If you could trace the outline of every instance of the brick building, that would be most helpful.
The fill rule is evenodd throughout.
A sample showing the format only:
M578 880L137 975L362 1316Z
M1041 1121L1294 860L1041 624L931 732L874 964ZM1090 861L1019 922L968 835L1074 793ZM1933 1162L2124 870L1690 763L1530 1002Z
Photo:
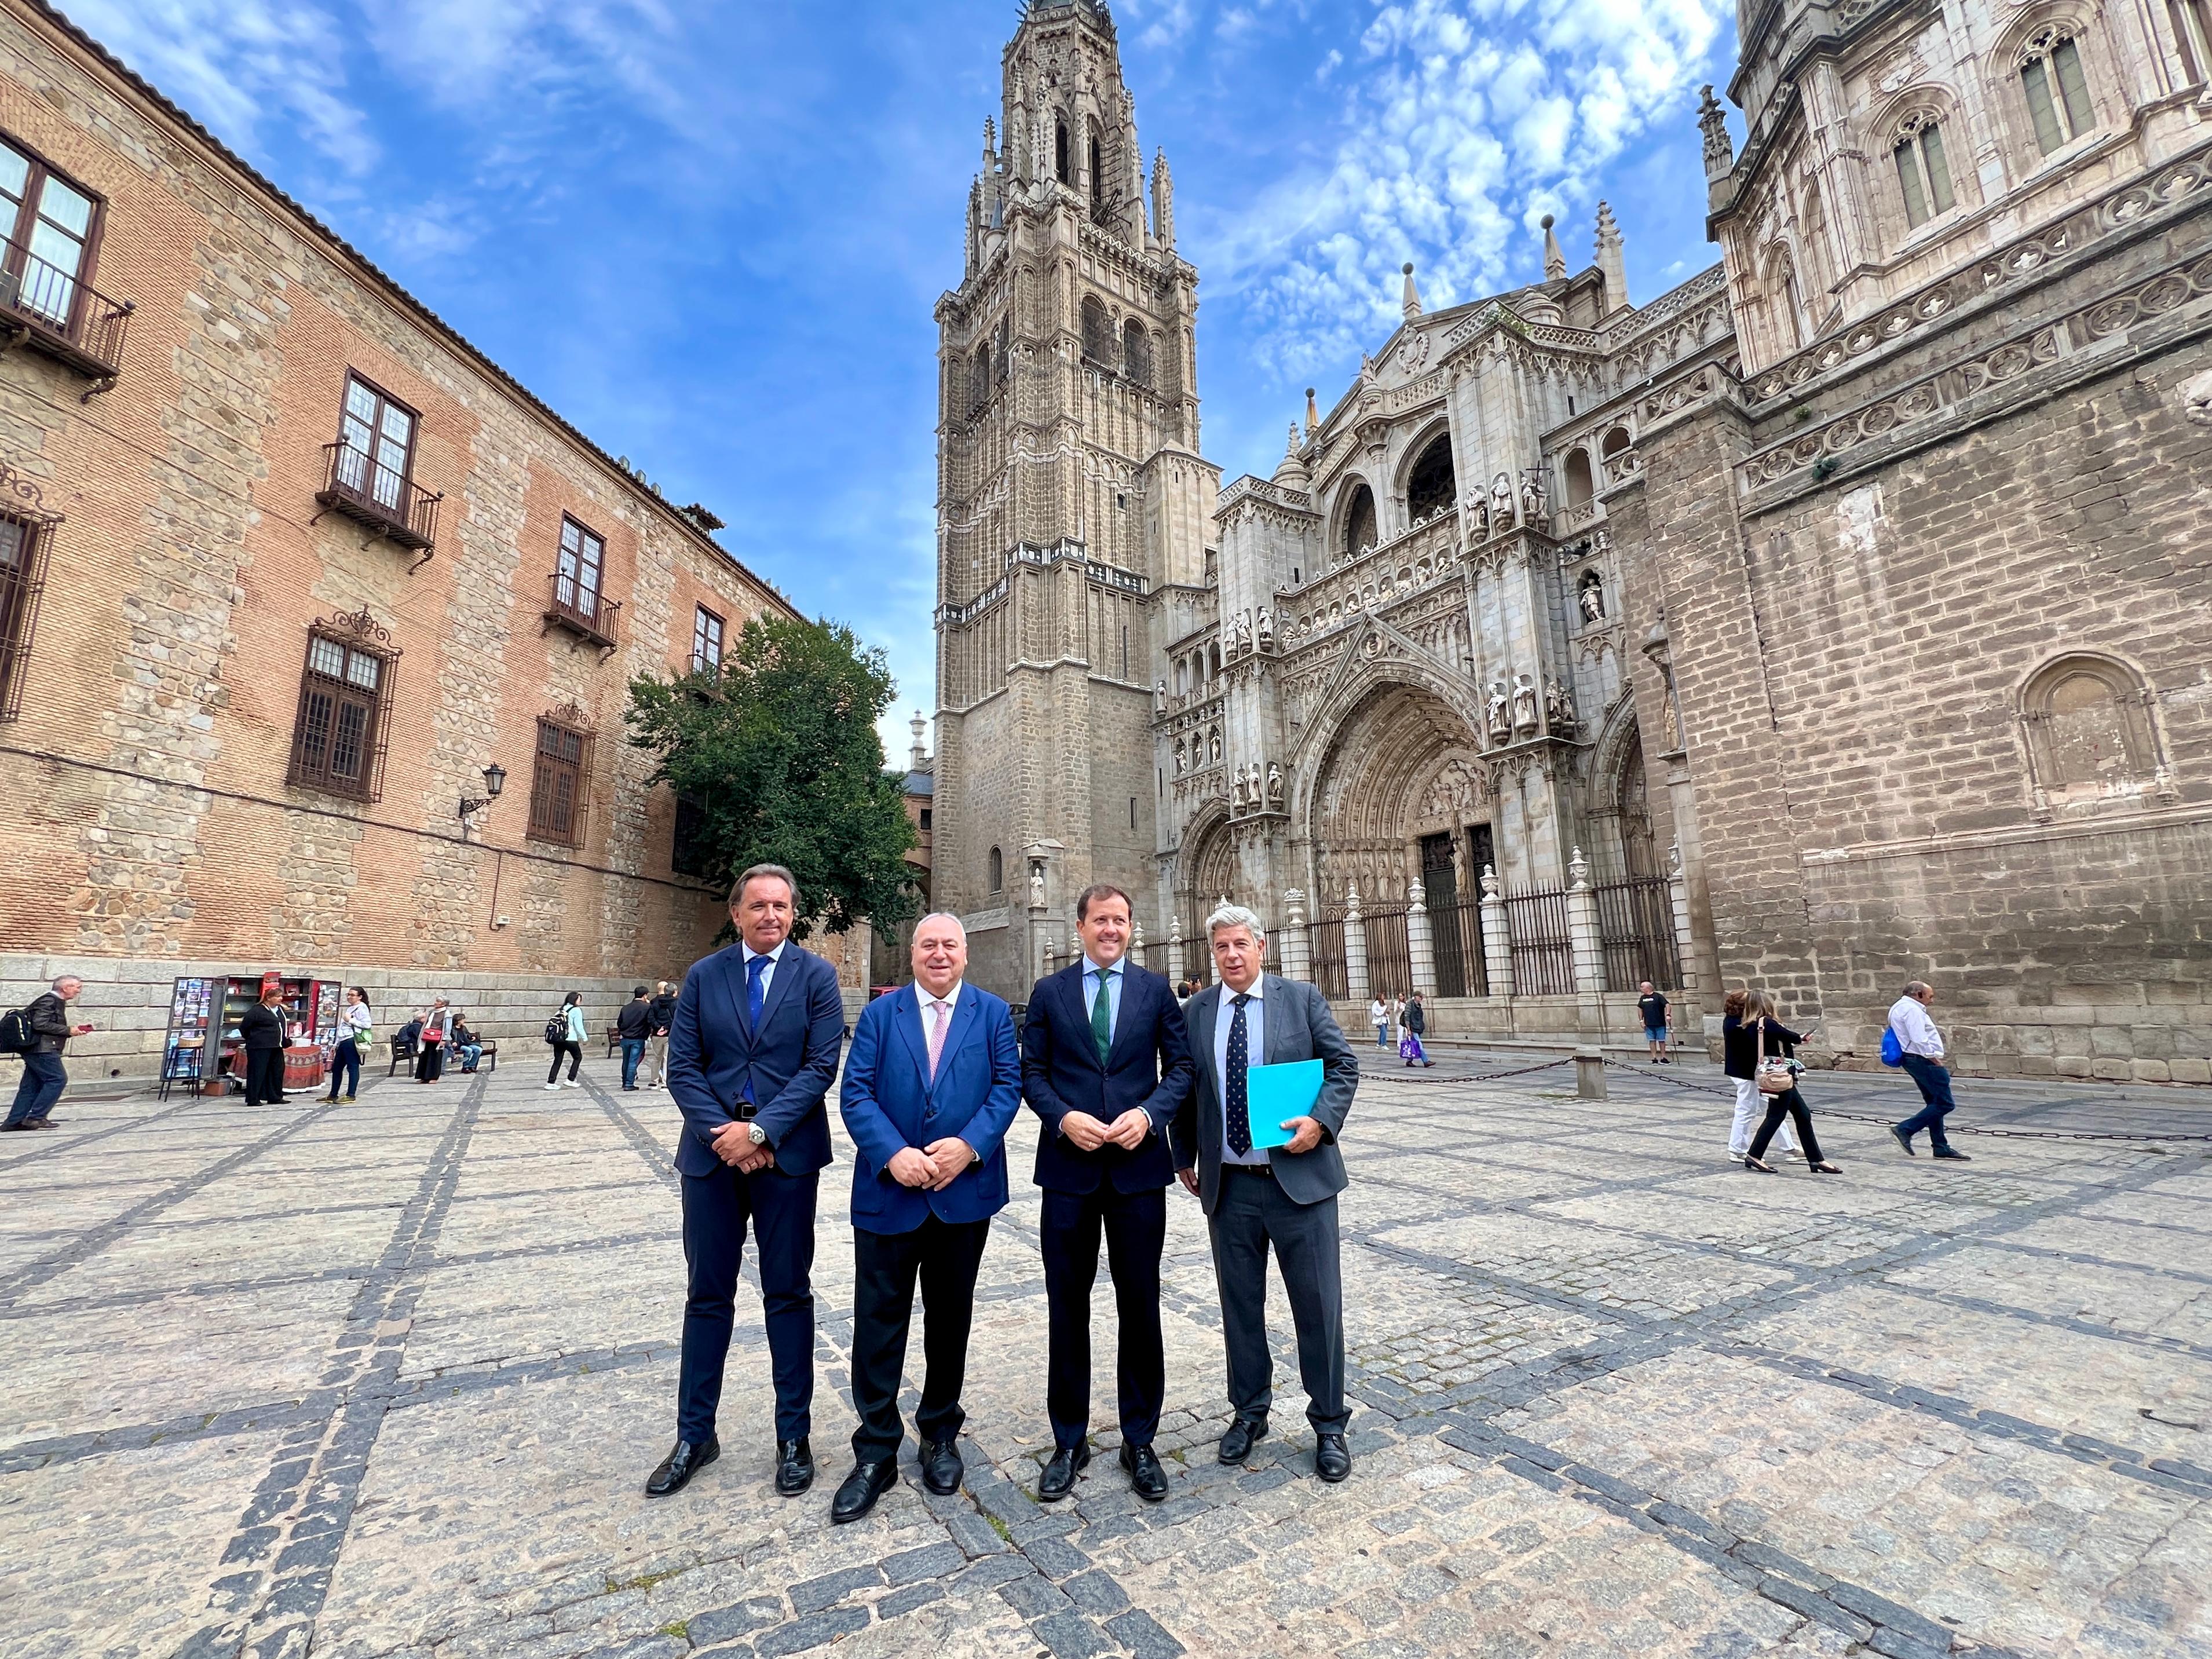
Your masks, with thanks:
M158 1062L173 975L276 970L368 985L389 1030L397 1011L447 994L495 1036L534 1035L558 989L584 989L597 1021L641 978L678 977L724 920L720 896L684 873L679 806L623 737L628 679L715 659L746 617L792 607L714 544L709 514L671 505L624 461L607 455L63 17L21 0L0 9L0 209L11 216L0 307L0 744L12 782L0 806L0 1000L17 1000L64 967L88 980L87 1014L103 1029L72 1047L81 1071L149 1072ZM488 769L507 785L488 805Z
M1641 305L1629 295L1620 226L1600 203L1589 265L1575 271L1546 216L1541 283L1432 312L1405 267L1402 323L1326 412L1311 394L1273 477L1215 483L1198 451L1194 269L1177 256L1165 162L1146 180L1110 13L1093 0L1034 0L1003 56L1003 100L969 200L963 283L941 299L939 902L969 915L980 981L1016 998L1072 947L1072 896L1097 877L1133 890L1153 966L1202 972L1201 918L1225 894L1268 917L1285 962L1348 1002L1421 988L1443 1034L1633 1042L1636 982L1651 977L1711 1032L1723 984L1767 984L1838 1062L1871 1065L1884 1009L1908 978L1931 980L1959 1066L1999 1073L2212 1082L2212 56L2206 0L2124 10L2045 0L1745 0L1739 16L1741 155L1709 93L1700 122L1720 264Z

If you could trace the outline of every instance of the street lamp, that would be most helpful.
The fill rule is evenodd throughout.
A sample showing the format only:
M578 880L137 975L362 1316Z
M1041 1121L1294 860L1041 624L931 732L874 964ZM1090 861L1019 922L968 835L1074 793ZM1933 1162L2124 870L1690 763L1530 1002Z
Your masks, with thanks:
M472 815L486 808L502 794L506 778L506 770L495 762L483 769L483 776L486 795L480 799L463 797L458 804L458 813L465 836L470 828Z

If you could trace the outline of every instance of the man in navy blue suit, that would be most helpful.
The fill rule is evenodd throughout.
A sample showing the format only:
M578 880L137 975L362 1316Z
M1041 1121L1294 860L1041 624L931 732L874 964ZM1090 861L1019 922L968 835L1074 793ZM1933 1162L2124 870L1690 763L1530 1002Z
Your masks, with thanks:
M1034 1177L1043 1189L1040 1234L1049 1309L1048 1409L1056 1448L1039 1481L1040 1499L1065 1498L1087 1462L1091 1375L1090 1310L1103 1231L1119 1315L1117 1382L1123 1465L1139 1497L1155 1502L1167 1496L1167 1479L1152 1446L1165 1390L1158 1285L1166 1220L1165 1188L1175 1175L1166 1133L1191 1089L1194 1073L1182 1013L1165 979L1126 960L1133 911L1127 894L1104 883L1087 888L1076 904L1083 958L1034 986L1023 1031L1023 1093L1044 1125Z
M913 983L872 1002L858 1020L841 1088L841 1114L857 1150L851 1202L855 1257L851 1386L860 1423L853 1437L855 1466L832 1502L834 1524L860 1519L894 1482L902 1431L897 1401L917 1280L924 1300L926 1373L915 1419L924 1486L940 1497L957 1492L963 1470L957 1444L975 1286L992 1218L1009 1201L1004 1138L1020 1104L1020 1059L1007 1003L963 981L969 951L960 920L939 912L917 923L912 947Z
M832 1158L824 1097L836 1073L845 1018L835 968L788 939L799 898L794 877L778 865L747 869L733 887L730 908L741 942L695 964L684 981L670 1026L669 1085L685 1121L674 1161L680 1174L689 1285L683 1334L677 1444L647 1483L647 1496L671 1495L720 1455L715 1425L747 1225L754 1230L776 1402L776 1491L793 1497L811 1486L814 1471L810 1443L815 1322L811 1283L818 1172Z

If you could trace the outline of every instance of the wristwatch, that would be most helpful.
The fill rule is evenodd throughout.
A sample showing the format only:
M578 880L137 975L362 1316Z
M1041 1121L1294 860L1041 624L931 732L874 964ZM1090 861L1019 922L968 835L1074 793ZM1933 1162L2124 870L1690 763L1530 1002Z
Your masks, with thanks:
M757 1122L752 1122L748 1125L748 1133L751 1144L756 1146L766 1146L768 1138L764 1131Z

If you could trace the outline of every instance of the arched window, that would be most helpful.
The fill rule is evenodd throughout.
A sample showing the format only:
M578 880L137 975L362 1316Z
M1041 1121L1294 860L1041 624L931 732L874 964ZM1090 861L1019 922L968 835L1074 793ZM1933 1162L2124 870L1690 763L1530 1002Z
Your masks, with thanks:
M1416 524L1454 505L1457 496L1449 432L1440 434L1422 451L1409 476L1407 488L1408 514Z
M1909 117L1899 127L1893 141L1893 156L1901 187L1909 225L1915 228L1951 210L1954 200L1947 159L1942 123L1933 112L1920 112Z
M1778 245L1769 252L1766 264L1766 284L1777 343L1784 350L1796 351L1803 343L1801 329L1798 288L1793 263L1786 248Z
M970 395L969 404L971 411L979 410L989 400L992 387L991 369L991 349L988 343L979 347L973 361L970 380Z
M1085 296L1080 308L1082 352L1085 359L1096 365L1110 368L1115 360L1113 331L1105 307L1096 296Z
M1364 482L1354 484L1344 519L1343 558L1355 558L1376 545L1378 539L1376 515L1372 491Z
M1055 119L1054 160L1055 177L1060 183L1066 184L1071 182L1069 135L1064 119Z
M1094 208L1103 207L1106 198L1106 185L1102 160L1102 147L1095 126L1089 134L1087 155L1091 195Z
M988 863L988 892L996 895L1004 891L1004 865L1001 849L994 845L989 851Z
M2021 49L2019 73L2039 150L2047 156L2094 128L2094 118L2081 60L2075 40L2063 27L2054 25L2036 32Z
M1594 479L1590 461L1586 449L1577 447L1568 453L1564 467L1565 502L1570 507L1588 504L1594 497Z
M1152 349L1149 334L1140 323L1133 319L1125 325L1123 341L1123 374L1134 384L1148 388L1153 385Z
M1601 450L1602 458L1608 460L1630 447L1632 440L1626 426L1617 426L1607 432L1601 442Z
M2167 9L2189 85L2200 84L2212 76L2212 4L2206 0L2167 0Z
M2127 664L2101 653L2077 653L2058 658L2039 669L2021 687L2021 710L2030 755L2033 790L2039 805L2060 805L2140 796L2158 781L2162 769L2150 712L2153 694Z

